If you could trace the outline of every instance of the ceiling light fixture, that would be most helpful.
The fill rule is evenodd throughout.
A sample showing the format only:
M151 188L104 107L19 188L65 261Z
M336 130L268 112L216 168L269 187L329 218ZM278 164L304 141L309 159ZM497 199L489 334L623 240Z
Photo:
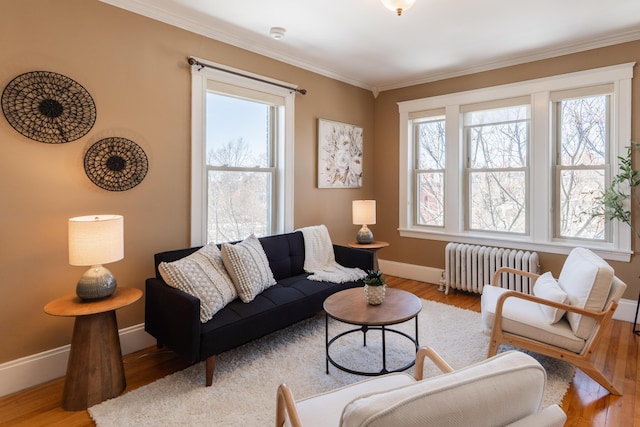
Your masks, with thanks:
M270 30L270 36L276 40L280 40L285 37L286 30L285 28L279 27L272 27Z
M414 5L416 0L381 0L384 6L390 10L396 12L398 16L401 16L403 12L410 8Z

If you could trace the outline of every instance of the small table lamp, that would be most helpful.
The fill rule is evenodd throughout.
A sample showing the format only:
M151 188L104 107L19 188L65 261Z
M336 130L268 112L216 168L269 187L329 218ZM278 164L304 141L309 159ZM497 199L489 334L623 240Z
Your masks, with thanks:
M123 235L123 216L117 215L92 215L71 218L68 223L69 264L77 266L92 266L83 275L77 283L76 294L83 300L95 300L108 297L114 292L117 286L116 280L110 271L101 265L123 259L124 252Z
M361 244L366 244L373 243L373 234L367 225L376 224L376 200L354 200L352 203L352 221L354 225L362 225L357 234L357 242Z

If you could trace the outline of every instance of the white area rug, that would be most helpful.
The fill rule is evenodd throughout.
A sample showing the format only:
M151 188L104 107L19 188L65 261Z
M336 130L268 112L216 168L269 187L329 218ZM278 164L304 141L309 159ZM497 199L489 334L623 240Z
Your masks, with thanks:
M252 427L273 425L275 417L276 388L279 384L285 382L291 387L297 399L333 389L366 378L343 372L330 365L328 376L325 372L325 338L324 315L318 316L221 355L217 358L213 386L204 387L204 364L200 363L150 384L89 408L89 413L99 427L122 426L200 426L207 425ZM423 300L423 309L419 316L419 344L432 346L456 369L484 360L490 339L482 333L480 314L435 302ZM331 348L331 356L354 370L381 370L380 331L370 331L367 336L367 347L362 347L362 334L358 332L337 340ZM553 403L560 404L575 371L571 364L533 354L546 369L548 376L543 407ZM403 366L411 359L414 349L407 339L396 334L387 333L387 366L389 370ZM329 325L330 337L339 332L353 327L330 319ZM415 322L411 320L395 327L414 336ZM437 375L439 371L429 363L425 376Z

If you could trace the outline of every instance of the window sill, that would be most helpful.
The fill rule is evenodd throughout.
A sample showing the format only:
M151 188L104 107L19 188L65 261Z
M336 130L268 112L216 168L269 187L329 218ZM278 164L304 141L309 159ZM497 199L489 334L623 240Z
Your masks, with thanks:
M612 261L629 262L633 252L617 249L610 244L604 244L600 245L586 242L535 242L530 240L510 238L506 236L501 236L499 238L467 233L468 234L459 234L417 229L399 228L398 230L401 237L451 242L518 249L556 254L562 254L566 255L575 247L579 246L587 248L595 252L604 259Z

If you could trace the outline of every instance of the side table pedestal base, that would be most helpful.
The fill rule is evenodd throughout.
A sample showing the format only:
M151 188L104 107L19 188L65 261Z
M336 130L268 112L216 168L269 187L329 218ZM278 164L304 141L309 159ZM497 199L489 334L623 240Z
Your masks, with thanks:
M76 317L74 327L70 353L63 393L62 407L67 410L74 411L83 410L93 405L117 396L124 391L126 384L123 365L115 309L106 312Z

